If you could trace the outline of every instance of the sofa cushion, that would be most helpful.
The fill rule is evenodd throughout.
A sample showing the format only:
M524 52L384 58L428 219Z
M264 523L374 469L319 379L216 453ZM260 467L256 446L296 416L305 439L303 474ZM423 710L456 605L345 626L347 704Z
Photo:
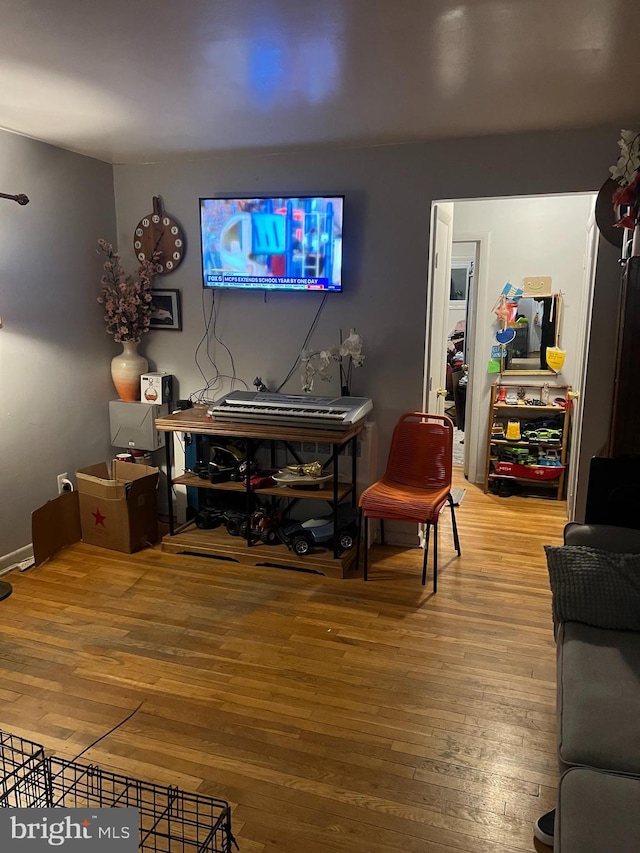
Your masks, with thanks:
M559 759L566 765L583 765L626 773L640 773L640 727L638 723L640 704L640 633L594 628L580 623L571 622L560 625L557 637L557 682Z
M626 630L640 630L640 555L616 553L583 546L547 546L545 548L553 598L552 605L554 622L576 621L602 628Z
M640 780L633 777L607 773L585 768L575 768L564 774L559 783L558 802L554 831L554 850L564 853L638 853L640 837Z
M635 554L640 553L640 530L599 524L582 524L575 522L569 522L564 529L563 537L565 545L586 546L612 552Z

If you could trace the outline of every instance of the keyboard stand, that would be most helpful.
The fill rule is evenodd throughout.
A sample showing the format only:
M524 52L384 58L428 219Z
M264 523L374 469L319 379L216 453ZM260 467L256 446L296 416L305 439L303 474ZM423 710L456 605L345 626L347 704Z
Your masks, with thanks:
M303 557L297 556L284 545L264 545L252 542L249 534L246 541L230 536L224 528L200 531L191 521L177 529L173 515L173 486L177 485L222 491L245 492L247 516L252 511L254 494L296 500L327 501L332 507L335 530L339 503L349 500L353 507L357 506L356 482L357 468L357 437L364 430L364 418L351 428L337 430L268 423L227 422L206 419L207 405L202 405L155 419L156 427L160 432L193 434L196 441L205 436L214 436L245 439L248 459L252 459L260 443L270 441L273 450L276 442L285 445L297 463L303 461L292 451L291 442L311 442L329 444L332 452L328 464L333 476L332 484L326 489L306 489L276 486L252 490L249 483L228 482L212 484L188 472L173 478L173 441L167 436L165 454L168 505L169 509L169 535L163 538L162 549L174 553L192 553L249 564L302 570L339 578L353 577L357 573L355 547L340 556L336 543L333 550L317 549ZM338 458L350 445L351 451L351 483L340 483L338 479Z

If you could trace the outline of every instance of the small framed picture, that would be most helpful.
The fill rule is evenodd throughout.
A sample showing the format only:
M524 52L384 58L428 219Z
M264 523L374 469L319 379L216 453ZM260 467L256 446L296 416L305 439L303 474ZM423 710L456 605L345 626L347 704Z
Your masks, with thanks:
M154 289L150 292L152 296L150 322L150 329L176 330L180 331L182 327L181 323L180 306L180 291L176 289Z

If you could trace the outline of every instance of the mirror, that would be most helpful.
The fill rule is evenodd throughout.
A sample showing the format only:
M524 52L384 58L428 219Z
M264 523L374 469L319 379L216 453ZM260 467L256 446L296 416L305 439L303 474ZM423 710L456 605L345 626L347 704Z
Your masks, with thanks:
M503 347L502 362L502 372L513 373L547 373L556 374L548 366L545 355L546 347L559 346L560 316L561 299L558 293L549 296L535 297L523 297L507 302L511 316L506 326L515 330L515 338Z
M450 273L450 288L449 301L454 304L450 307L456 307L456 303L461 304L465 304L468 297L470 281L473 275L473 262L468 263L452 263Z

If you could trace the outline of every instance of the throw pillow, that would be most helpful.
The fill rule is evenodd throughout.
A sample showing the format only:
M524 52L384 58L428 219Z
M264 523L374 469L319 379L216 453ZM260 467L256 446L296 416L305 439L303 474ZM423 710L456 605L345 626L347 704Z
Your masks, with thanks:
M552 593L553 622L574 621L606 629L629 630L640 630L640 554L623 554L600 550L584 546L545 546Z

